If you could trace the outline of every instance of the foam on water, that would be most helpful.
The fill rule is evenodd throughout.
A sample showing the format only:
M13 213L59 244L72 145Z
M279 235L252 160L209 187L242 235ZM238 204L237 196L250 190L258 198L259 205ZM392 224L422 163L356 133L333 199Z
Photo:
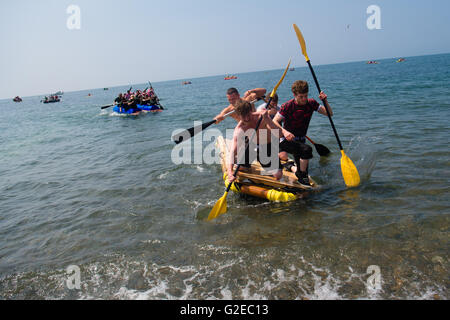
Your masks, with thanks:
M398 297L381 289L373 289L365 284L367 275L358 273L349 268L349 272L337 274L324 267L317 266L300 256L297 262L285 268L272 267L265 265L266 270L263 275L250 272L235 273L243 267L249 271L257 269L256 265L249 264L245 256L239 257L231 248L208 245L197 248L207 257L212 260L213 264L179 265L148 263L141 261L131 260L126 256L112 256L113 260L81 266L81 290L68 290L65 284L68 276L63 269L45 273L22 273L0 279L2 297L7 299L12 297L58 299L74 298L79 299L134 299L138 300L159 299L254 299L258 300L273 299L306 299L310 300L361 299L382 299ZM412 282L405 292L405 299L444 299L448 296L446 289L439 285L427 286ZM347 288L349 283L356 284L357 291ZM227 257L218 264L216 257ZM389 285L383 280L380 284L382 288ZM150 244L161 244L156 239Z

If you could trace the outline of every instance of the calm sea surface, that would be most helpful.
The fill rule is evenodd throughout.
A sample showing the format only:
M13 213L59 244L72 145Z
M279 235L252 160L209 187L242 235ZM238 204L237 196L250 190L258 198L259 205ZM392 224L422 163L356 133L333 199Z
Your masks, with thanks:
M405 62L396 63L394 59L380 60L376 66L359 62L315 67L318 78L335 112L334 121L346 152L356 165L362 177L361 187L346 190L340 171L340 153L328 119L318 114L313 115L308 136L333 150L329 158L321 160L316 153L309 172L322 186L322 190L303 200L282 204L228 194L228 213L210 223L200 219L224 193L220 164L173 164L171 155L174 145L170 138L175 129L192 127L195 120L210 121L227 103L225 90L232 85L242 91L257 87L273 88L283 70L238 74L238 80L224 81L222 76L192 79L192 85L182 85L180 81L152 83L166 110L161 113L130 117L113 115L111 109L100 110L100 106L110 103L125 87L65 93L60 103L42 105L41 97L25 97L22 103L0 100L0 299L368 299L448 299L449 278L450 156L450 54L407 58ZM304 79L310 82L310 96L319 99L307 67L298 67L289 73L278 91L281 103L291 99L290 86L294 80ZM80 267L80 290L68 290L66 268L72 265ZM234 120L228 119L214 127L223 131L234 126ZM147 84L134 84L134 88L144 89Z

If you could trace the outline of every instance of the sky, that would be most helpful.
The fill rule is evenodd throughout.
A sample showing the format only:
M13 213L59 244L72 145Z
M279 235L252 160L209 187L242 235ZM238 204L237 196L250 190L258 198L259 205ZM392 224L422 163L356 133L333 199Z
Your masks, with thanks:
M313 1L295 0L163 0L131 0L127 1L111 0L42 0L38 1L24 0L0 1L0 99L22 96L43 95L60 90L71 91L153 82L285 68L287 60L292 57L292 65L297 67L306 66L292 24L296 22L305 37L311 62L316 65L444 53L450 52L450 0L421 1L413 0L317 0ZM366 10L371 4L380 7L380 29L369 30L367 26L369 15ZM71 30L66 25L72 14L66 11L71 4L80 8L80 28Z

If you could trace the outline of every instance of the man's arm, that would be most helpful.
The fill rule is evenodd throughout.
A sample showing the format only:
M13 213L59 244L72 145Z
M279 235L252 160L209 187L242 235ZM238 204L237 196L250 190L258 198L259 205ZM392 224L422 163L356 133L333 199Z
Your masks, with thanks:
M218 123L219 123L225 119L225 115L230 112L233 111L234 111L234 106L230 104L230 105L221 111L214 119ZM238 120L237 115L234 113L233 112L230 116L237 120Z
M243 99L247 101L251 102L254 100L258 100L262 98L266 93L266 89L262 88L254 88L256 89L252 89L245 92Z
M234 106L230 104L229 106L222 110L222 112L217 115L214 119L218 123L219 123L225 119L225 115L230 112L235 110ZM234 119L239 122L240 120L236 114L234 113L233 113L228 116L230 116ZM249 102L253 104L253 103L257 101L258 99L255 98L254 100L249 100ZM263 90L265 90L264 88Z
M236 177L234 176L233 167L235 159L235 155L237 152L237 137L239 129L239 124L238 124L235 129L234 131L232 143L231 147L229 151L227 165L227 174L228 178L227 179L230 183L234 181Z
M282 134L288 141L292 141L295 137L293 134L282 127L281 123L283 120L283 118L278 112L273 120L273 123L280 129Z
M326 101L327 102L323 102L326 103L330 112L330 116L333 116L333 112L331 107L328 103L326 100L327 99L327 95L322 91L319 96L319 97L322 101ZM327 116L328 116L327 109L325 106L321 105L317 111L321 114Z

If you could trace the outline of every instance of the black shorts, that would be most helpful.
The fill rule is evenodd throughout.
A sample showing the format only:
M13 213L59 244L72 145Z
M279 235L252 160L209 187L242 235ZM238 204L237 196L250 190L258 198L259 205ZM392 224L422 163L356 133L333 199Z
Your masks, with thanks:
M312 149L310 146L305 143L298 141L289 141L285 139L280 144L280 151L284 151L293 155L295 159L299 159L298 158L306 160L312 159L313 158Z
M272 163L270 160L267 162L261 162L260 155L260 149L259 145L256 151L257 159L257 160L261 165L263 168L267 168L272 167ZM241 165L245 167L250 167L250 166L254 159L250 159L250 153L249 148L246 149L245 155L245 159L244 164ZM271 159L271 144L267 144L267 157ZM274 167L280 170L282 169L282 166L279 158L277 154L277 156L278 166Z

